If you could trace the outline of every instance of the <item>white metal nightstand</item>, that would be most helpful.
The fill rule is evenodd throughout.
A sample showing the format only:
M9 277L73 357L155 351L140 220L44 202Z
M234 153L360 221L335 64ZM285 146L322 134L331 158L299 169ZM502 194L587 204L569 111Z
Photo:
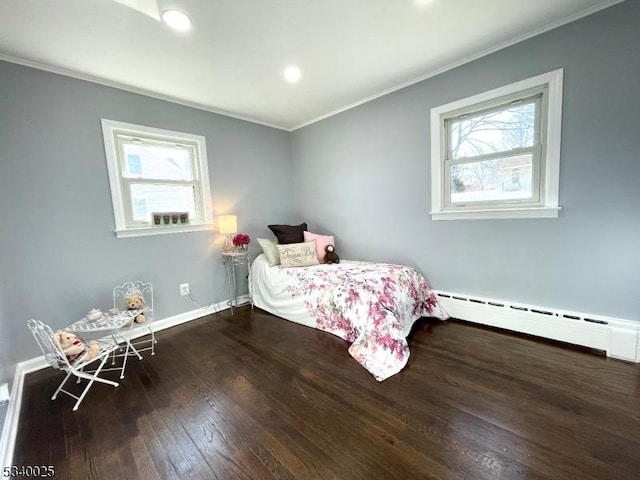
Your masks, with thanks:
M233 308L239 307L236 277L236 267L246 265L247 267L247 277L249 280L250 270L250 261L248 252L222 252L222 262L226 270L226 276L229 298L228 304L230 308L233 316ZM249 301L253 309L253 306L251 296L249 291Z

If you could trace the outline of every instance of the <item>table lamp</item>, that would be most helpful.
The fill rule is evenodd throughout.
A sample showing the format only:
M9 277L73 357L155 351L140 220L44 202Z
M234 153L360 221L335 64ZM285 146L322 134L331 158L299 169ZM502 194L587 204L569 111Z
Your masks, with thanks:
M232 234L237 233L237 217L234 215L224 215L218 217L218 221L219 231L220 234L226 234L225 243L223 247L224 252L229 252L234 251L234 247L232 241Z

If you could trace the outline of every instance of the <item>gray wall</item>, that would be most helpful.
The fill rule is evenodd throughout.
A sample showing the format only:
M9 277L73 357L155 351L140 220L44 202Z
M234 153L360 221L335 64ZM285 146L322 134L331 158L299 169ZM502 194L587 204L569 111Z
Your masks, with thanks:
M3 333L0 337L0 384L4 383L9 374L9 369L8 365L9 361L8 355L10 343L10 339L9 336ZM2 267L0 264L0 331L4 332L5 328L3 327L8 316L8 312L4 296L4 280ZM2 418L2 414L0 414L0 418Z
M112 287L127 280L140 279L153 283L155 296L155 318L163 318L198 308L179 295L178 283L189 282L195 298L202 304L226 299L220 253L223 239L212 231L123 239L116 238L100 119L105 118L206 136L214 214L232 213L238 216L239 230L252 236L269 234L266 223L292 220L290 133L85 82L0 61L0 265L4 287L5 311L0 310L0 348L4 380L12 375L15 363L38 355L37 347L25 325L27 318L38 318L59 328L78 319L92 306L110 305ZM257 245L252 243L250 253L255 254Z
M9 366L10 362L8 356L10 341L9 337L3 333L0 337L0 384L5 383L13 372L13 368ZM7 311L4 299L3 278L1 264L0 267L0 331L5 331L5 323L7 318ZM0 405L0 437L2 433L8 408L8 404Z
M639 156L640 82L640 1L627 1L618 5L294 132L292 136L294 196L300 214L318 233L335 233L338 251L343 257L408 263L422 271L437 289L631 319L640 321L640 161ZM557 219L480 220L436 221L430 220L430 108L562 67L565 74L560 190L561 216Z

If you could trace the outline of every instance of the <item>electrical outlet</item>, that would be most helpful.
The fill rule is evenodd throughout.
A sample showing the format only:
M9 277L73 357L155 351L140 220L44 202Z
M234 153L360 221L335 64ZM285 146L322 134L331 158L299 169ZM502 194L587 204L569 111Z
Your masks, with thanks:
M180 284L179 289L180 287L180 295L182 296L186 296L190 294L189 284L187 283L182 283L184 284Z

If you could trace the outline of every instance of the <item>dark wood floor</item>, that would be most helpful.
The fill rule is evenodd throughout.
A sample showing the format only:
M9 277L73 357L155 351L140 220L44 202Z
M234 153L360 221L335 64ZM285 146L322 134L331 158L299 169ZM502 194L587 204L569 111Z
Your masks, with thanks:
M455 322L420 321L411 338L411 357L406 370L380 384L347 354L347 343L331 335L284 321L258 310L242 308L232 318L228 312L161 332L156 356L133 362L119 388L95 385L77 412L72 412L73 399L61 395L55 402L49 400L62 375L50 369L27 376L14 462L18 465L54 465L59 479L244 479L458 479L501 479L640 480L640 367L557 345Z

